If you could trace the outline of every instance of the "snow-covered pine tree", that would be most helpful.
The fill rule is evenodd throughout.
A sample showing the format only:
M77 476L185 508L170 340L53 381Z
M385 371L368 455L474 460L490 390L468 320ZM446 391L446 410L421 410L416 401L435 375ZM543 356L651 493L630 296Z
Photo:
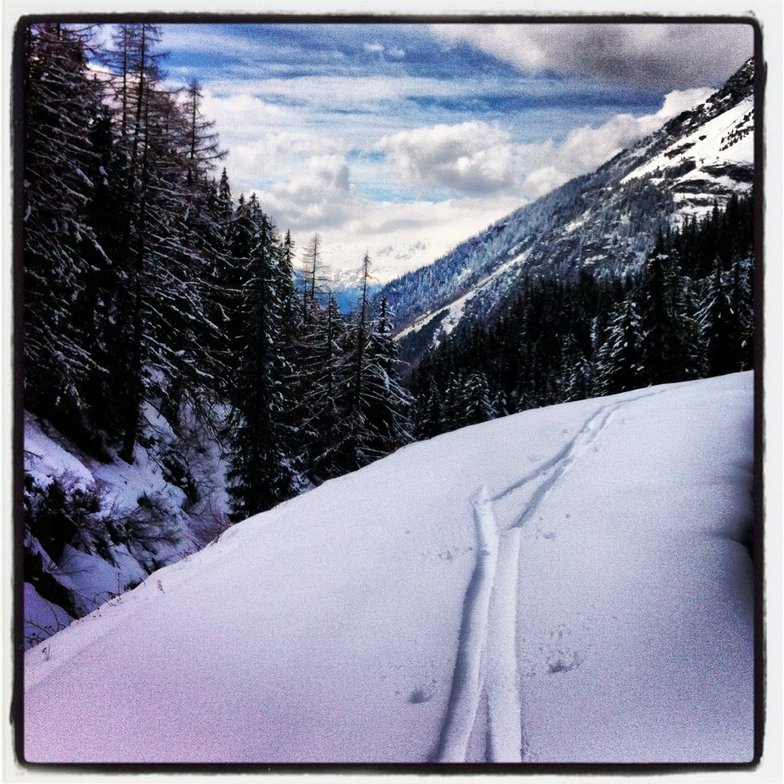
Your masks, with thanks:
M466 426L487 421L496 418L496 412L485 373L481 371L477 371L468 374L463 378L458 397L458 404L460 411L460 426Z
M344 473L341 456L345 455L350 432L345 412L350 409L350 383L351 369L348 357L348 338L347 325L334 296L330 293L326 308L317 312L311 333L315 338L310 347L309 365L301 370L307 378L307 394L301 408L303 416L300 426L303 437L303 451L309 477L316 484Z
M160 83L159 65L162 55L155 50L161 36L155 25L146 24L119 26L110 66L121 120L116 130L115 148L122 161L120 167L124 226L119 246L123 254L119 262L126 281L118 293L118 323L122 325L116 385L124 402L122 458L132 462L143 399L154 401L175 418L184 395L195 397L212 382L210 368L202 366L202 349L217 326L208 319L205 289L215 249L211 244L212 218L208 209L210 183L208 175L216 154L213 134L199 111L197 90L190 91L184 104L177 93L167 92Z
M392 336L394 326L386 297L382 297L378 304L378 314L370 321L367 344L365 388L363 392L365 415L374 433L372 449L381 457L412 441L412 426L413 398L400 382L400 364L397 345Z
M642 336L641 320L634 301L630 296L616 311L610 323L609 335L599 351L597 367L597 391L601 394L607 395L639 388L645 386L647 381L641 350Z
M301 300L302 304L302 325L307 325L315 319L315 315L320 306L319 297L323 290L325 279L325 268L321 256L321 237L315 233L305 251L302 261L303 266Z
M444 418L444 406L441 393L434 378L431 374L424 391L417 397L416 418L414 431L417 439L428 439L443 432L448 428Z
M337 458L342 472L354 470L388 454L412 439L410 416L413 399L399 382L397 348L391 337L392 328L390 315L385 304L381 306L377 319L372 317L368 289L371 261L366 252L362 265L362 281L358 306L349 326L347 361L350 372L346 392L340 396L346 401L344 416L348 434Z
M689 311L688 280L682 273L677 254L669 248L664 239L660 236L656 245L648 256L642 274L639 296L642 331L642 352L649 383L656 384L696 378L700 375L699 368L696 324Z
M741 368L743 350L737 327L737 319L731 301L732 286L728 279L729 275L723 272L721 260L717 255L715 259L713 273L707 284L707 289L704 303L697 316L700 329L701 340L704 348L705 371L707 376L721 375L735 371Z
M242 289L243 299L242 315L244 327L241 333L241 360L237 366L238 379L233 394L233 414L229 433L232 451L230 470L228 474L233 520L237 521L264 510L293 495L295 482L290 435L284 423L291 403L286 394L285 379L290 373L280 340L281 312L279 277L281 247L273 226L253 196L244 207L245 214L241 216L249 231L248 255L243 258L245 275Z
M212 176L215 163L225 156L226 151L220 148L213 121L205 119L201 110L201 88L197 82L191 82L182 101L173 105L172 137L179 147L173 147L170 188L181 203L172 212L171 228L174 236L168 253L161 259L180 281L166 320L175 331L171 342L177 370L164 391L164 399L173 421L177 421L179 406L184 399L199 405L203 399L220 390L220 379L226 371L213 348L222 338L220 320L210 318L214 309L216 273L227 251L221 200Z
M91 273L103 269L110 263L91 226L89 208L100 163L93 145L93 130L103 115L100 84L89 74L87 55L90 30L69 25L46 23L29 25L25 31L23 199L25 404L75 435L83 431L84 397L91 379L103 372L91 350L99 328L93 323L89 305L98 295L93 286L99 283Z
M738 345L739 370L747 370L753 367L754 355L754 303L753 280L753 258L749 250L738 249L733 258L730 271L730 302L735 318L736 341Z

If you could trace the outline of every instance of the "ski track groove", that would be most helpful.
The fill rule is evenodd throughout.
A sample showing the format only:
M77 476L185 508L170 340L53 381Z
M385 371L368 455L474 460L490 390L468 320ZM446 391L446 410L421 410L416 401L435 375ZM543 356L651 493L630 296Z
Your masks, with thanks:
M483 693L487 696L486 762L523 762L525 741L522 725L522 702L517 655L517 600L520 577L519 562L522 529L578 458L589 448L610 423L618 409L638 400L663 393L659 390L602 406L593 412L574 437L554 455L531 472L491 497L486 484L482 485L472 502L478 549L477 561L464 598L456 661L447 710L434 762L466 762L470 737L476 721ZM543 476L548 476L537 488L515 522L505 531L499 531L492 504L505 498ZM490 637L496 644L488 646Z
M473 503L478 551L477 563L465 595L455 668L447 713L440 740L436 759L440 762L465 762L469 741L480 703L485 672L482 662L485 651L489 617L489 607L498 556L498 532L487 487L482 486Z

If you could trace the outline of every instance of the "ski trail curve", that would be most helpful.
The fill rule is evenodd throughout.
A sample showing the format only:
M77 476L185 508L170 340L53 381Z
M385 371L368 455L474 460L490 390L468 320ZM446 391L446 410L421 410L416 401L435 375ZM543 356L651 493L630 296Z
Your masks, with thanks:
M545 499L549 496L560 480L571 467L579 456L585 452L607 426L622 403L600 408L586 422L577 434L560 453L560 459L551 465L552 473L534 492L529 502L515 521L512 527L521 528L530 519Z
M483 695L487 698L486 762L523 762L522 694L521 695L517 645L517 607L522 529L578 458L584 454L610 423L618 409L634 401L662 393L658 390L602 406L593 412L576 434L554 455L531 472L491 497L486 484L482 486L472 501L478 549L477 561L464 598L456 661L447 711L434 761L443 762L466 762L469 743ZM503 532L499 530L492 503L505 499L541 477L545 477L512 525Z

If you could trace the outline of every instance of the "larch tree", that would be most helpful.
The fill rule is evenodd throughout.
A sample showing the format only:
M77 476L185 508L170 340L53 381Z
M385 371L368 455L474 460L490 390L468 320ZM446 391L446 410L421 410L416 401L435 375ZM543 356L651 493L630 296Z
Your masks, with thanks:
M90 287L93 269L105 268L109 261L91 225L89 207L94 194L101 161L93 146L94 132L103 115L101 86L88 71L89 30L66 25L46 23L28 25L25 37L23 195L25 404L50 417L73 432L84 415L84 397L92 377L105 371L92 352L97 327L81 318L86 314L91 319L89 304L96 294Z

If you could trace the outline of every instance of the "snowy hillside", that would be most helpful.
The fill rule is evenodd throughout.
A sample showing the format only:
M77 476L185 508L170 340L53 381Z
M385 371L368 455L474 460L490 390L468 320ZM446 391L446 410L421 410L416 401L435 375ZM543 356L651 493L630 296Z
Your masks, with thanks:
M749 60L723 87L698 106L675 117L657 131L611 159L593 173L575 179L508 216L475 237L470 238L433 263L387 284L382 291L396 315L403 354L412 357L442 340L464 316L472 313L484 318L514 290L514 284L524 272L534 270L556 277L573 274L583 267L616 273L640 266L662 228L682 223L689 216L704 216L716 204L723 207L733 194L749 195L753 182L754 138L753 60Z
M199 550L226 528L228 501L225 489L225 465L218 441L210 438L204 422L192 413L184 412L177 434L154 406L145 403L143 442L136 445L133 465L112 456L103 461L87 456L49 425L28 413L24 413L25 527L24 642L26 648L42 640L124 591L138 584L153 571Z
M231 528L213 545L150 576L140 585L26 653L24 708L25 756L30 762L284 762L307 761L743 762L753 757L753 563L747 548L752 520L752 373L654 388L524 412L408 446L395 454Z

